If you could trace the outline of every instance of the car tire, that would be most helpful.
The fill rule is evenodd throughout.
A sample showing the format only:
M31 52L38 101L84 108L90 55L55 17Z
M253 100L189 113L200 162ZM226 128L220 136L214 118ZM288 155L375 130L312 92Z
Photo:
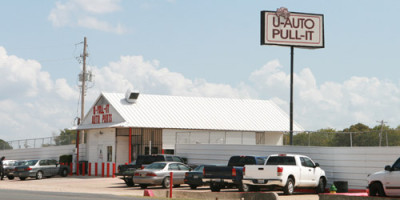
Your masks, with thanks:
M218 184L211 183L210 186L210 190L213 192L220 192L221 188L222 187Z
M129 187L133 187L134 185L134 183L133 178L126 178L125 180L127 181L125 181L127 186Z
M42 171L38 171L36 174L36 179L39 180L43 178L43 172Z
M14 178L14 176L10 175L6 177L10 180L13 180Z
M62 169L60 174L62 177L66 177L68 174L68 169L64 168L65 169Z
M26 177L20 177L18 178L22 181L26 180Z
M238 186L240 187L238 188L240 192L250 192L251 190L251 186L250 186L246 184L242 183Z
M169 188L170 186L170 177L165 177L162 183L162 187L165 188Z
M381 183L377 182L375 182L370 185L369 186L369 196L379 196L383 197L386 196L383 188Z
M284 191L284 194L289 195L293 194L294 190L294 183L295 183L293 179L289 177L287 180L286 186L285 184L283 191Z
M149 186L147 185L141 184L139 185L141 189L145 189Z
M318 187L317 185L316 192L317 194L322 193L326 192L325 191L326 184L324 178L321 177L319 180Z
M189 185L192 190L193 190L197 189L198 185Z

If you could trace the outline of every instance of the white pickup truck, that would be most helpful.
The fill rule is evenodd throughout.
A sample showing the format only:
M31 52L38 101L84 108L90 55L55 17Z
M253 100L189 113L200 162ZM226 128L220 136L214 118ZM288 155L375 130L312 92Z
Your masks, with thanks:
M270 155L263 165L245 165L243 170L242 191L256 191L262 188L269 188L275 190L283 190L285 194L292 194L295 188L311 188L316 189L317 194L324 192L327 181L324 170L320 168L318 163L314 163L309 157L301 155L284 154Z
M369 196L400 196L400 158L398 158L392 166L389 165L385 166L384 171L381 171L368 175L368 180Z

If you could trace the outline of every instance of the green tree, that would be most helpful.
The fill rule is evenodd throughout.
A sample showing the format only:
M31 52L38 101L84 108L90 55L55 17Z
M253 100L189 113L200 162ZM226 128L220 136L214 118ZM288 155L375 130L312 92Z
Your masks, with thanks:
M57 146L58 145L62 145L75 144L76 142L76 138L77 132L76 130L72 130L64 129L65 130L60 130L60 132L59 136L56 136L54 140Z
M356 123L358 124L352 125L348 128L343 129L343 132L369 132L371 130L368 126L361 123Z
M13 149L13 147L7 142L1 139L0 140L0 150L11 149Z

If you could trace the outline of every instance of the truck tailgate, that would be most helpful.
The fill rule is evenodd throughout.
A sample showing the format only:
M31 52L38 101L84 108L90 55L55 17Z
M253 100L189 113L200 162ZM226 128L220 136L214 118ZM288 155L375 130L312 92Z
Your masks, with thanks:
M228 179L232 179L232 166L206 166L205 165L204 170L203 178L217 178Z
M256 165L246 165L244 170L245 170L243 178L246 179L275 179L279 178L277 174L277 166Z

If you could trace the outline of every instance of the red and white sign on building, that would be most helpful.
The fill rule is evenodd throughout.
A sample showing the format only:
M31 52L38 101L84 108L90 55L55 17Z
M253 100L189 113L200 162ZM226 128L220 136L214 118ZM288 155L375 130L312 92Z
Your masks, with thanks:
M110 105L108 104L104 105L96 105L93 107L92 120L92 124L109 123L113 122L112 121L112 113L110 113Z
M304 13L288 12L286 8L281 8L276 11L261 11L261 45L274 45L293 46L311 48L324 48L324 22L322 14L312 14Z

